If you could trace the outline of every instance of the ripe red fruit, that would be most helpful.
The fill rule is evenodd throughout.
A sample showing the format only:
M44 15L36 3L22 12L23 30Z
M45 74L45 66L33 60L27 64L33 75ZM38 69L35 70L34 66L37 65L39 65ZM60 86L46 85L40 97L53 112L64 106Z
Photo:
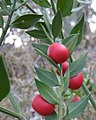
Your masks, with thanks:
M47 102L40 94L39 94L35 96L32 101L32 106L34 110L38 113L43 116L47 116L52 114L54 111L55 105L52 104Z
M64 75L66 71L69 66L69 62L66 61L62 63L62 74L64 77ZM58 70L56 70L56 72L60 77L60 74Z
M79 74L71 78L70 77L69 87L70 89L75 90L79 89L82 85L84 80L82 72L79 73Z
M68 59L69 55L69 51L68 50L63 44L59 43L54 43L52 44L48 47L47 54L54 62L58 64L59 62L60 64L64 62Z
M81 99L77 94L72 100L72 102L75 102Z

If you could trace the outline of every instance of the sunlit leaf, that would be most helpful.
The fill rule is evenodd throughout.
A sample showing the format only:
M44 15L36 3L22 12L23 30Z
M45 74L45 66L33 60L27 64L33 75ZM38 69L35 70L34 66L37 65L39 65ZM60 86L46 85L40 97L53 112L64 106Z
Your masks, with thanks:
M68 49L70 53L71 54L74 50L76 47L76 43L77 45L79 33L76 34L70 35L62 41L62 42Z
M53 89L44 83L36 79L35 78L36 85L39 92L45 100L49 102L50 103L54 104L58 104L59 102L58 96L57 95Z
M68 119L71 118L75 118L79 116L80 114L81 116L81 112L82 114L84 110L88 103L89 95L87 97L83 98L80 100L76 102L73 102L68 105L68 116L64 117Z
M56 74L50 71L38 68L35 68L37 75L40 80L41 81L49 85L50 86L55 86L59 85L58 78L57 80Z
M86 61L87 54L86 54L82 56L79 57L81 58L79 58L70 64L70 75L71 77L76 75L80 72L82 72L80 71L84 68Z

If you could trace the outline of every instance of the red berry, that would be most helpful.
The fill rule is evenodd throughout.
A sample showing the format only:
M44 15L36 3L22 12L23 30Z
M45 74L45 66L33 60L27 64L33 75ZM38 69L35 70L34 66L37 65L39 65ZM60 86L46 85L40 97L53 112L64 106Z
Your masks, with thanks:
M59 43L54 43L52 44L48 47L47 54L54 62L58 64L59 62L60 64L64 62L68 59L69 55L69 51L68 50L63 44Z
M69 62L65 61L66 62L62 63L62 67L63 75L63 77L66 71L69 66Z
M72 100L72 102L75 102L81 99L77 94Z
M52 104L47 102L40 94L39 94L35 96L32 101L32 106L34 110L38 113L43 116L47 116L52 114L54 111L55 105Z
M62 63L62 71L63 75L62 73L63 77L66 71L69 66L69 62L66 61ZM56 72L60 77L60 74L58 70L56 70Z
M71 78L70 77L69 87L70 89L75 90L79 89L82 85L84 80L82 72L79 73L79 74Z

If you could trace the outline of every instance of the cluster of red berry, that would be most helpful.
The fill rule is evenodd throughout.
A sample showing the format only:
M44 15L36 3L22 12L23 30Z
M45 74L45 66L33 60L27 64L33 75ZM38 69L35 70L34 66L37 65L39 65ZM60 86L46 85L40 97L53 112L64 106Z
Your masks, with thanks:
M69 52L67 48L63 44L59 43L55 43L51 44L48 48L47 53L48 57L49 57L57 64L61 64L62 68L62 74L64 77L64 75L66 71L69 66L69 62L67 60L69 56ZM32 101L32 106L34 110L40 114L40 115L45 116L51 115L54 111L55 105L48 103L40 94L36 96L35 96ZM69 83L69 88L73 90L77 90L78 89L82 86L83 82L84 81L82 72L81 72L75 76L71 77ZM80 98L79 96L75 96L72 101L73 102L75 102L81 99ZM56 69L56 73L60 76L60 72L57 70Z

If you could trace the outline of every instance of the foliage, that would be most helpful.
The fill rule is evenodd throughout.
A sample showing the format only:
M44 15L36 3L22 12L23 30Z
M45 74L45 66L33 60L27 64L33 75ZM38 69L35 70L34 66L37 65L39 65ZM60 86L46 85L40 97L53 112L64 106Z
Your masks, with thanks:
M67 101L68 97L65 97L67 92L68 92L73 95L72 93L76 93L75 91L71 91L69 88L70 78L75 76L81 72L83 68L86 63L86 60L87 54L80 56L78 59L74 60L72 58L72 54L76 48L80 45L82 38L84 23L84 16L83 12L80 19L78 22L73 28L67 37L66 38L63 29L63 22L64 18L65 18L76 12L80 11L83 7L84 6L89 4L89 2L79 0L76 2L82 6L78 6L75 8L73 8L74 1L72 0L57 0L57 2L56 2L52 0L50 2L46 0L40 1L42 0L36 0L30 1L35 3L40 8L41 12L41 14L36 13L33 9L29 8L31 7L27 5L28 0L22 1L24 0L17 0L20 4L20 6L16 6L17 1L16 0L10 1L12 0L1 0L0 3L0 28L1 26L3 32L2 33L0 40L0 46L4 45L2 44L5 38L9 27L14 28L24 29L25 32L32 37L39 39L41 41L40 44L32 44L32 45L37 52L48 60L50 64L52 64L54 68L52 70L48 70L43 68L35 68L35 69L37 76L35 77L35 81L37 88L39 92L46 101L51 104L57 105L58 110L59 111L55 110L52 115L48 116L45 117L45 120L50 120L52 119L57 120L57 119L61 120L66 119L75 118L81 115L88 104L88 100L90 100L95 110L96 110L96 102L95 102L93 97L90 93L84 82L82 85L83 90L86 95L81 96L81 100L73 103L70 100L68 104ZM7 69L5 65L4 60L2 56L0 56L0 72L1 70L0 77L0 102L9 94L9 98L16 112L11 111L0 107L0 111L20 119L24 120L24 115L23 117L22 111L20 114L20 108L14 97L10 91L10 82ZM69 59L68 57L69 66L64 76L62 76L62 69L61 64L57 64L49 55L48 57L48 48L53 42L58 42L68 49L69 53ZM13 20L12 21L12 17L16 10L23 6L27 6L27 8L31 10L32 13L19 16L18 16ZM53 17L52 22L49 21L48 16L49 16L46 11L46 7L53 11L54 15L51 17ZM3 16L8 16L8 19L6 24L4 28L4 23ZM55 67L60 73L59 77L54 71ZM93 88L94 91L95 89L96 85L91 84ZM31 30L28 29L30 28Z

